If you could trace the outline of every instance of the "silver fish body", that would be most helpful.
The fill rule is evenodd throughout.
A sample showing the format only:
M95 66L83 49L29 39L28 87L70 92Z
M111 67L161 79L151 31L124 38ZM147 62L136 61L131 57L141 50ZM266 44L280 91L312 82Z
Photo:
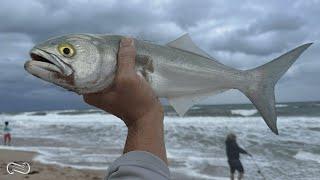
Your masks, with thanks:
M307 49L311 44L302 45L266 64L253 69L244 71L235 69L222 64L215 60L195 45L187 34L165 45L159 45L144 41L139 40L135 40L135 46L137 51L136 64L136 71L148 81L153 89L159 97L167 98L178 114L182 115L193 105L197 102L208 96L220 93L230 89L237 89L244 93L252 102L260 112L267 124L273 132L278 133L276 125L276 116L274 92L274 87L276 83L305 49ZM30 53L33 60L26 62L25 69L30 73L42 79L53 83L80 94L92 93L100 91L111 85L115 76L119 43L122 36L112 35L73 34L50 39L34 47Z

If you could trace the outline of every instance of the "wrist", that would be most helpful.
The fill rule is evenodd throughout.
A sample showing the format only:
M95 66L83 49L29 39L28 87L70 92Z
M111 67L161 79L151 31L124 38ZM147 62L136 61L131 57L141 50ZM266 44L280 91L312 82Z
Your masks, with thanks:
M124 121L127 123L125 123L129 130L132 129L141 128L145 128L143 127L148 126L149 128L152 126L158 127L163 124L164 115L164 111L161 105L161 104L158 104L158 103L153 106L149 108L147 108L145 112L141 114L138 118L132 119L128 119Z
M137 150L149 152L157 156L167 163L167 160L165 147L163 129L164 129L163 120L164 113L162 108L156 108L152 110L147 112L146 114L127 126L128 127L128 131L126 144L124 149L124 153Z

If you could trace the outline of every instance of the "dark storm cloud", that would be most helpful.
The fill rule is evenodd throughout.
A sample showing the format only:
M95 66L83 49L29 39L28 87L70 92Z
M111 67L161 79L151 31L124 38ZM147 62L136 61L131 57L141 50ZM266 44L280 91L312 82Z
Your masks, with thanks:
M255 22L250 25L248 32L252 33L253 34L258 34L270 32L275 31L295 31L301 28L305 23L302 17L294 15L282 14L270 14L255 20Z
M161 21L161 16L159 16L157 11L153 9L151 4L147 3L128 3L124 1L114 1L109 3L106 1L62 1L22 1L20 6L15 5L15 3L4 3L3 11L0 12L1 22L10 22L5 25L0 27L0 31L5 32L13 32L27 34L32 37L35 41L44 40L51 36L66 33L82 32L99 33L114 33L118 32L131 33L130 30L136 33L136 27L146 27L155 25Z
M193 1L181 1L177 0L179 1L171 1L173 2L167 4L165 7L167 13L164 14L168 19L174 22L178 25L183 28L187 28L189 27L196 26L199 21L207 20L210 19L212 10L216 5L216 2L211 0L205 0L200 3L196 3Z
M267 55L272 53L279 52L286 50L291 46L297 44L297 42L303 42L307 37L307 31L302 29L304 22L302 18L294 16L279 14L272 14L255 19L253 23L246 26L241 27L229 30L228 32L224 33L222 37L217 37L217 39L212 46L215 50L219 50L235 52L242 52L248 54L263 55Z
M318 20L320 9L320 1L279 1L275 0L261 1L240 0L231 2L207 0L200 1L184 0L162 0L150 1L134 0L130 1L68 0L45 1L39 0L23 0L18 2L8 1L1 1L0 14L0 94L2 98L0 104L0 111L29 110L42 108L47 109L58 108L75 108L86 107L79 96L56 87L29 75L23 69L23 62L28 59L28 52L36 42L45 40L51 36L77 32L124 34L161 43L165 43L176 38L184 33L188 32L199 46L223 63L237 68L244 69L252 68L267 62L285 52L303 43L310 42L315 42L280 81L277 87L277 95L281 101L308 100L320 100L320 78L313 78L320 75L319 51L320 27ZM233 91L226 96L222 95L209 99L206 103L213 103L242 102L247 101L245 97L239 93Z

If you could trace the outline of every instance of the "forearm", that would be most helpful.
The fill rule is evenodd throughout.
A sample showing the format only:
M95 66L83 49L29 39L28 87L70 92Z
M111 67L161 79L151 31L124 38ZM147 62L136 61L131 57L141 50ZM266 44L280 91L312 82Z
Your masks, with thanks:
M167 163L166 151L165 148L163 128L164 128L163 123L163 112L162 108L155 108L155 110L150 111L145 115L138 120L135 121L135 123L128 126L128 132L126 142L124 149L124 153L132 151L137 151L137 150L150 152L155 155L161 159L166 163Z

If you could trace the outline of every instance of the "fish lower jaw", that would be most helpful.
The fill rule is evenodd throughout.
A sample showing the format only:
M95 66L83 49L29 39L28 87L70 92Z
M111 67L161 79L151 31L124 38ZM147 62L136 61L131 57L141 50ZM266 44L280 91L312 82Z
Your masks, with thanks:
M38 61L32 60L30 60L26 62L24 66L25 70L26 70L30 73L36 75L42 75L50 73L57 73L62 75L63 73L63 71L55 65L54 64Z

